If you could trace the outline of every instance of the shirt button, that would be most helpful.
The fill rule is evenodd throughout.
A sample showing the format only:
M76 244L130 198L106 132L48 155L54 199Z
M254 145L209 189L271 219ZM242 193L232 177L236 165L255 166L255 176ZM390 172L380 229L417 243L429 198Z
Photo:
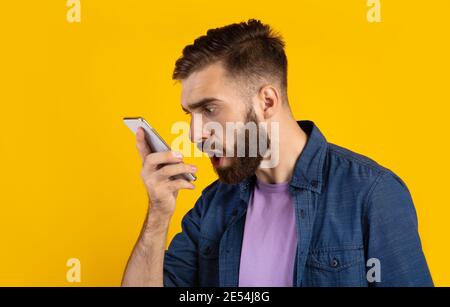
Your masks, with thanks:
M318 184L318 181L314 180L310 182L312 183L311 184L313 188L317 188Z
M210 246L206 246L205 250L204 248L204 253L205 255L209 255L211 252L211 247Z
M301 218L304 219L305 217L305 213L303 209L301 209L300 212Z
M339 262L336 258L335 258L334 257L331 263L331 266L336 268L337 266L338 268Z

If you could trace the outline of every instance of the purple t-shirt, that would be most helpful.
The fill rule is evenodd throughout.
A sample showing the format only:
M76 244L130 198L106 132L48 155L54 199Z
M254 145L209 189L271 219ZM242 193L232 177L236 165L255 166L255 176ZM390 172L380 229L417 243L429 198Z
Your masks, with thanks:
M289 182L278 184L267 184L257 180L253 194L251 196L246 217L240 263L239 280L239 286L243 287L260 286L293 286L293 274L297 243L297 239L294 202L289 193Z

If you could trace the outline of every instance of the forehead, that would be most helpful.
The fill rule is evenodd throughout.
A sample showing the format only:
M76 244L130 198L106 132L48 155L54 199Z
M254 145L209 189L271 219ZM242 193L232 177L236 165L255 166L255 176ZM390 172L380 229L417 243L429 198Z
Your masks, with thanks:
M214 63L198 71L193 72L189 77L181 81L181 102L183 107L187 107L191 104L204 98L211 97L226 101L230 98L229 96L233 94L232 86L229 80L226 76L226 71L220 63Z

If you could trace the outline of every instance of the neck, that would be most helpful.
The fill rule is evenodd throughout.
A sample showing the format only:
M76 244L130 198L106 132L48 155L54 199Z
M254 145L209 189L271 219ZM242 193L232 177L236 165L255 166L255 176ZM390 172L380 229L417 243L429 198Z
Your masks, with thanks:
M273 168L259 168L255 173L258 179L263 182L273 184L288 182L292 177L297 160L304 148L307 141L307 135L299 126L293 117L289 111L289 113L275 121L279 123L279 157L278 162Z

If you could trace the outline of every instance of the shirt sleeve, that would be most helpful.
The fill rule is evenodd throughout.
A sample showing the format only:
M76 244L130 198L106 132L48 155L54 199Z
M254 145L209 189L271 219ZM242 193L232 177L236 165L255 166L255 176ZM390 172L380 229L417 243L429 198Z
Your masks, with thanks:
M365 220L365 239L367 260L374 259L378 262L371 261L367 263L379 263L379 279L369 283L370 286L433 286L433 282L423 253L418 230L417 216L410 193L404 182L392 172L387 172L380 175L374 184L368 198Z
M168 250L165 252L164 263L164 275L163 279L165 287L190 287L198 285L198 240L200 232L200 225L202 197L200 197L192 209L183 217L182 224L182 231L175 235L169 246Z

